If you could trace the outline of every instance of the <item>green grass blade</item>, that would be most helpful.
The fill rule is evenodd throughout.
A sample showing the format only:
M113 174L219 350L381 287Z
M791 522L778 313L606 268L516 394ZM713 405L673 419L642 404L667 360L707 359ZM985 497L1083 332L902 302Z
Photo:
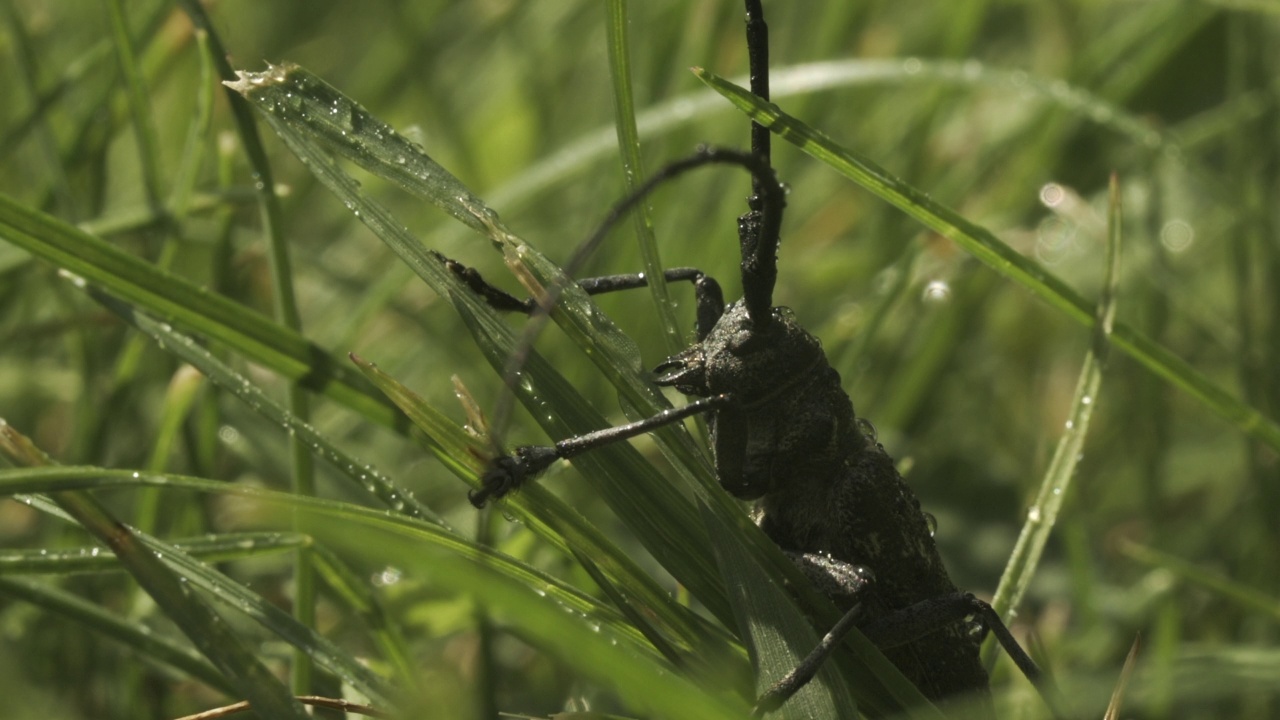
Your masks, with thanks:
M755 671L754 697L758 697L793 669L818 643L818 635L797 608L793 599L779 587L743 548L725 543L716 543L717 560L729 586L740 633L747 641ZM826 663L817 677L786 702L773 716L831 718L855 715L857 706L853 695L832 663ZM702 505L703 518L713 532L727 533L728 528L718 527L719 518Z
M171 541L173 545L192 557L207 563L217 563L276 554L296 549L311 544L310 538L296 533L274 532L235 532ZM89 572L120 572L124 570L113 555L99 546L56 550L0 550L0 576L36 574L65 574Z
M746 713L745 704L697 685L653 654L639 654L615 629L568 611L543 597L538 589L504 576L485 563L475 563L450 553L424 552L418 543L382 524L335 532L327 516L314 517L321 537L345 553L376 562L393 560L415 574L428 574L443 587L479 598L493 621L499 623L601 687L608 688L630 707L647 715L670 718L743 718Z
M1148 566L1169 570L1181 578L1194 584L1212 591L1253 612L1269 618L1276 623L1280 623L1280 600L1267 592L1247 585L1167 553L1127 541L1121 548L1122 553L1134 560Z
M623 589L631 605L638 607L689 655L694 664L705 658L724 656L733 641L677 602L628 556L585 518L537 483L521 490L518 502L507 502L504 511L562 551L587 558ZM436 455L457 475L476 487L487 447L436 411L410 390L365 360L353 358L370 380L387 394L426 435Z
M278 134L287 139L288 133L281 133L280 123L377 175L396 183L410 192L430 201L460 222L477 231L484 231L482 215L496 216L456 178L425 153L422 148L373 115L338 90L298 65L271 65L266 72L239 72L237 80L223 83L229 88L242 95L270 119Z
M618 148L622 164L625 194L630 196L647 177L640 155L640 146L632 84L627 5L626 0L609 0L606 4L606 34ZM660 321L667 353L673 355L683 349L685 344L666 285L664 270L654 233L651 210L648 203L642 203L632 214L632 222L651 296Z
M59 466L0 470L0 495L50 493L135 487L159 488L230 495L250 499L277 508L279 520L286 523L291 512L304 512L315 518L323 517L326 528L368 528L398 537L419 549L454 555L540 593L547 601L611 627L618 638L626 638L635 652L653 652L641 635L622 620L618 612L574 587L535 568L486 547L479 546L439 526L354 505L173 474L152 474L92 467ZM141 534L144 543L161 553L165 561L195 585L249 616L285 641L308 650L317 661L381 703L388 697L380 679L350 656L255 593L167 543Z
M1099 399L1099 389L1109 353L1110 336L1114 325L1123 229L1119 182L1114 174L1110 182L1106 276L1103 291L1098 303L1091 347L1084 358L1066 426L1053 455L993 598L992 606L1006 623L1011 621L1034 576L1080 460L1092 415ZM984 643L983 654L988 667L994 662L996 648L994 638L988 637Z
M463 285L445 266L381 206L360 192L358 184L337 165L325 148L341 141L340 153L360 163L368 145L391 137L386 125L362 112L349 99L340 105L346 118L359 117L358 126L375 137L367 142L324 124L313 132L305 121L314 116L289 110L300 90L319 88L319 98L331 104L334 90L296 66L287 73L244 74L250 99L267 110L264 115L287 145L344 204L442 297L448 299L468 324L491 365L502 371L518 344L507 323ZM585 477L598 483L607 501L630 523L651 553L723 621L731 617L722 585L692 506L676 487L628 445L614 445L574 459ZM567 437L607 426L607 422L589 407L572 386L535 353L529 357L516 393L553 438ZM425 180L416 172L394 175L470 227L478 227L524 262L546 263L527 246L500 226L495 214L417 148L397 144L395 149L423 156L411 162L406 154L404 166L431 168ZM587 300L578 313L565 313L586 324L589 352L605 355L615 374L625 372L628 386L648 399L644 408L667 404L655 387L639 374L633 349L629 354L619 346L625 336ZM400 167L399 155L370 162L369 170ZM565 293L566 306L575 298L572 285ZM554 265L537 266L555 274Z
M160 187L160 165L156 127L142 70L134 49L122 0L104 0L117 59L124 82L138 150L144 189L149 205L158 212L162 206Z
M395 673L397 690L412 692L418 675L406 635L392 613L388 612L373 586L325 546L312 545L311 555L318 576L355 616L359 618L371 636L372 640Z
M99 291L90 291L98 301L124 320L155 340L161 348L193 366L220 387L234 395L252 409L285 429L320 457L328 461L346 477L375 497L390 509L439 524L444 522L432 510L372 465L355 458L316 430L312 425L280 405L246 376L227 365L189 336L175 330L170 326L137 311L130 305Z
M248 700L263 713L273 717L305 720L309 717L303 708L226 623L186 584L185 575L174 571L164 561L161 555L140 536L112 516L110 512L89 493L77 490L65 490L51 494L52 501L76 522L110 549L122 565L163 611L207 658L222 672L235 689L237 695ZM26 438L5 423L0 428L0 451L13 462L25 464L46 464L42 453Z
M118 249L85 232L0 194L0 237L89 282L93 283L169 322L178 323L194 332L225 343L245 356L295 380L305 379L306 386L353 408L372 421L395 427L404 419L365 385L352 371L325 350L299 335L228 299L207 292Z
M147 626L137 621L126 620L111 614L78 596L47 584L21 578L0 577L0 594L28 603L46 612L58 615L79 625L87 632L110 638L130 648L142 658L185 674L206 684L230 697L237 696L234 686L206 659L192 648L172 641L154 632Z
M699 68L696 75L758 123L766 125L778 135L938 233L950 239L993 270L1023 286L1077 322L1090 326L1095 322L1091 305L1060 279L1000 241L991 232L972 223L853 151L843 148L825 134L782 112L776 105L759 100L747 90ZM1186 392L1241 431L1280 451L1280 425L1248 404L1230 395L1206 376L1135 329L1121 323L1115 326L1112 336L1113 344L1158 376Z

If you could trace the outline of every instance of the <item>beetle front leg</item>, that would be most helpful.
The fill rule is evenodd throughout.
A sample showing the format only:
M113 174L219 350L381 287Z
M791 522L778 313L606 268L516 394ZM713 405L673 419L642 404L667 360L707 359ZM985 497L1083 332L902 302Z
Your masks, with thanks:
M680 267L664 270L664 277L667 282L687 281L693 283L695 294L697 340L701 343L723 313L725 305L721 288L717 281L696 268ZM532 314L536 309L536 304L532 298L519 299L485 280L475 269L437 253L433 253L453 273L489 305L500 311ZM595 295L646 287L649 281L643 273L632 273L585 278L575 282L588 294Z

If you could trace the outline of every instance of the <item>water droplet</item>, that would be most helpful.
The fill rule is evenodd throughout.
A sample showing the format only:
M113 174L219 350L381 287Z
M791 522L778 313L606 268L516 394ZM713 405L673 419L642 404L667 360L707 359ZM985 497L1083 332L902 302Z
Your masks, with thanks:
M935 536L937 528L937 518L931 513L925 511L924 516L930 538Z
M1047 183L1041 187L1039 194L1039 199L1046 207L1053 208L1058 206L1066 199L1066 192L1062 186L1056 183Z
M389 566L374 574L371 579L374 585L385 587L393 585L401 581L403 577L403 572L399 569L392 566Z
M1039 523L1043 517L1039 506L1032 506L1028 511L1028 521L1034 523Z
M926 302L935 303L945 302L949 299L951 292L949 284L941 280L930 281L925 287L921 298Z
M877 442L878 438L876 429L872 423L865 418L859 417L856 422L858 429L867 440L873 443Z
M1175 219L1166 223L1160 231L1160 238L1162 245L1171 252L1179 253L1185 251L1194 242L1195 236L1194 228L1185 221Z

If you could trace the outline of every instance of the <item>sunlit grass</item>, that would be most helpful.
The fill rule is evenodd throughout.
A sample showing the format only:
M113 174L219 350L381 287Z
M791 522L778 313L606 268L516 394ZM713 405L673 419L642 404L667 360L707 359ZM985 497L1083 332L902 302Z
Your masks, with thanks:
M458 375L487 413L499 403L499 382L467 323L518 333L524 322L470 317L424 284L259 121L265 156L280 199L268 213L226 94L212 75L224 51L237 69L263 70L262 60L298 63L397 128L499 213L504 227L562 262L626 188L614 127L618 48L607 43L604 2L255 3L233 0L209 7L221 49L203 46L183 11L165 3L12 3L0 11L0 88L0 375L0 417L63 465L126 470L117 482L69 486L1 470L22 491L90 492L106 512L181 548L181 560L146 571L197 585L242 644L282 680L292 664L287 620L227 609L240 601L288 611L295 596L293 556L245 531L280 530L279 547L314 547L318 631L302 647L320 665L315 694L343 696L335 676L367 666L366 692L400 691L411 716L458 717L590 708L632 716L654 711L662 671L687 663L665 701L706 716L744 709L745 663L705 532L734 533L693 509L668 535L696 548L662 547L663 508L701 492L698 456L667 459L649 439L619 463L661 479L634 518L617 496L630 474L596 475L588 461L555 470L502 514L477 515L465 497L483 443L466 435L451 376ZM1124 703L1147 717L1264 717L1276 713L1276 657L1280 492L1277 451L1265 443L1280 413L1276 198L1274 14L1242 3L895 4L766 2L780 108L928 197L901 210L778 138L774 163L790 189L776 298L821 338L860 414L870 419L938 524L937 537L957 585L986 596L994 591L1063 432L1092 333L1083 323L1106 286L1107 177L1116 171L1124 207L1117 324L1161 350L1154 363L1112 352L1072 483L1015 621L1063 689L1099 717L1136 635L1144 639ZM179 716L243 699L131 578L75 553L95 541L42 504L0 503L0 574L0 597L5 706L45 718ZM643 166L650 171L704 143L746 145L744 114L706 89L689 66L736 79L745 72L741 6L730 0L656 1L627 6L631 83ZM653 232L663 265L702 267L738 296L736 221L750 184L744 175L704 170L652 197ZM598 303L637 346L602 372L577 350L577 330L548 330L537 349L600 416L623 421L613 381L658 364L668 352L653 304L642 290ZM342 165L422 246L459 259L515 293L520 288L486 238L376 174ZM991 235L1082 302L1079 313L940 234L925 211L938 206ZM375 364L432 413L438 436L422 444L346 353ZM289 490L291 437L315 451L319 501L249 501L252 486ZM285 242L301 333L274 321L269 233ZM645 266L628 225L590 261L590 274L632 272ZM992 681L1006 714L1044 712L1003 659ZM125 323L81 288L83 280L153 315ZM504 432L509 443L547 440L524 410ZM209 532L240 542L197 571ZM291 381L311 396L310 422L288 411ZM684 332L692 326L692 293L670 287ZM587 616L561 625L540 589ZM205 384L192 401L186 362L232 391ZM148 469L218 482L164 482ZM109 38L118 6L130 41ZM578 422L577 409L555 410L551 424ZM485 544L505 554L488 565Z

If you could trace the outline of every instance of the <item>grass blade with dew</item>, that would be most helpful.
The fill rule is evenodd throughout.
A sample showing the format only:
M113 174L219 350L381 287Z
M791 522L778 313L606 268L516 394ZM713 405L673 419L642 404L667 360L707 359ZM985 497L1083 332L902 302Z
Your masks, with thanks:
M1065 498L1082 452L1092 414L1097 404L1102 377L1109 355L1110 336L1114 323L1119 275L1119 264L1123 232L1119 180L1114 174L1110 178L1107 250L1107 262L1102 293L1097 305L1091 345L1082 365L1065 430L1058 443L993 598L992 607L1007 624L1011 621L1034 575ZM993 638L988 638L984 645L984 659L989 668L994 661L996 649Z
M353 505L172 474L150 474L90 467L50 467L0 471L0 494L58 493L128 487L154 487L238 496L280 509L279 520L285 524L294 512L323 520L320 527L331 530L337 526L356 532L367 529L412 545L419 554L428 549L435 556L453 556L503 578L505 583L526 587L558 608L590 620L595 626L608 628L612 638L628 647L630 653L660 658L649 643L617 611L564 582L487 547L478 546L436 525ZM307 651L318 662L382 706L388 703L389 695L383 681L359 662L252 591L210 567L186 555L171 544L140 534L142 541L191 584L244 613L283 640ZM30 498L35 507L62 517L62 513L38 497ZM407 556L396 557L397 566L406 567L413 561Z
M163 612L226 678L239 696L248 699L263 713L273 717L306 720L309 716L288 690L255 655L239 636L187 583L188 574L173 569L163 560L163 552L172 546L164 545L160 552L140 534L131 530L117 519L91 494L83 490L60 490L45 498L31 499L31 504L47 512L53 511L82 527L106 545ZM48 456L14 428L0 420L0 452L15 464L25 466L52 466Z
M248 378L219 359L192 338L138 311L131 305L100 291L90 290L91 294L103 305L140 331L152 337L161 348L193 366L220 387L231 393L256 412L281 426L307 445L318 456L329 461L338 471L375 497L392 510L439 524L444 522L433 511L374 467L351 456L317 431L312 425L281 406Z
M567 553L592 559L592 566L609 568L608 575L624 587L630 603L644 609L648 620L659 625L688 652L690 662L697 664L709 657L722 657L732 642L729 638L672 598L622 550L582 516L536 482L521 491L520 503L508 503L504 510L552 545ZM485 444L442 415L409 389L377 368L374 364L353 355L352 359L371 381L405 412L426 437L431 451L459 477L478 487L478 473L483 469Z
M272 555L296 549L311 544L310 537L294 533L273 531L269 532L231 532L169 541L175 546L192 557L207 563L218 563ZM77 573L123 572L123 568L112 554L99 546L53 550L0 550L0 576L39 574L63 575Z
M697 76L757 122L768 126L778 135L938 233L950 239L993 270L1023 286L1077 322L1092 326L1095 320L1092 306L1066 283L996 238L993 233L968 221L864 157L836 143L830 137L782 111L776 105L759 100L748 91L702 69L694 69ZM1280 451L1280 424L1221 388L1200 371L1132 327L1118 322L1113 329L1111 342L1157 376L1184 390L1233 426L1273 448Z
M622 164L625 194L632 195L646 175L640 153L640 144L632 82L626 0L606 0L606 34L618 149ZM674 310L674 306L668 294L664 274L664 266L659 255L649 204L643 203L632 214L634 229L651 298L659 318L667 354L673 355L683 349L684 342Z
M421 150L348 98L298 66L274 66L265 73L243 73L236 86L257 106L282 140L345 205L463 317L492 366L504 372L519 343L506 322L468 288L380 205L360 192L357 182L334 163L331 150L431 201L464 224L485 234L518 264L530 262L554 268L499 223L498 216ZM627 445L615 445L574 459L586 478L597 482L608 502L632 526L651 553L723 621L732 622L726 595L692 506L672 482ZM608 426L567 383L534 352L530 357L514 390L552 437L567 437ZM660 393L640 372L628 339L588 300L564 314L586 329L572 336L616 378L622 378L642 410L668 405ZM703 460L705 484L713 482ZM689 441L689 458L698 454ZM574 299L573 286L564 294Z
M75 281L92 283L164 320L225 344L233 350L293 380L305 378L308 387L350 407L374 423L404 428L404 418L340 360L304 337L235 302L209 292L125 252L73 226L0 194L0 237L70 273Z
M191 677L229 696L235 697L236 689L219 670L202 655L189 646L176 642L157 633L140 621L122 618L107 612L99 605L52 585L23 578L0 577L0 595L26 602L43 611L76 623L89 633L110 638L150 662Z
M336 165L329 151L350 159L375 174L393 180L434 203L472 229L477 227L504 251L508 264L536 297L549 287L561 291L553 317L598 365L641 415L670 406L636 364L633 345L558 268L505 228L493 212L417 147L341 93L297 66L273 66L265 73L243 73L233 86L261 108L272 127L319 180L461 314L494 367L504 369L518 346L508 327L382 207L359 191L358 184ZM586 478L598 481L602 494L658 560L728 627L735 624L703 527L692 504L671 482L637 457L628 445L611 445L573 459ZM732 531L713 537L716 543L739 543L797 591L806 607L818 610L819 622L834 624L839 617L830 602L820 598L799 572L718 487L705 460L686 433L668 430L660 435L674 435L678 468L694 480L692 487ZM568 437L604 426L602 419L584 421L587 409L575 392L533 352L514 390L552 437ZM880 690L871 695L873 707L887 713L907 707L896 692Z

